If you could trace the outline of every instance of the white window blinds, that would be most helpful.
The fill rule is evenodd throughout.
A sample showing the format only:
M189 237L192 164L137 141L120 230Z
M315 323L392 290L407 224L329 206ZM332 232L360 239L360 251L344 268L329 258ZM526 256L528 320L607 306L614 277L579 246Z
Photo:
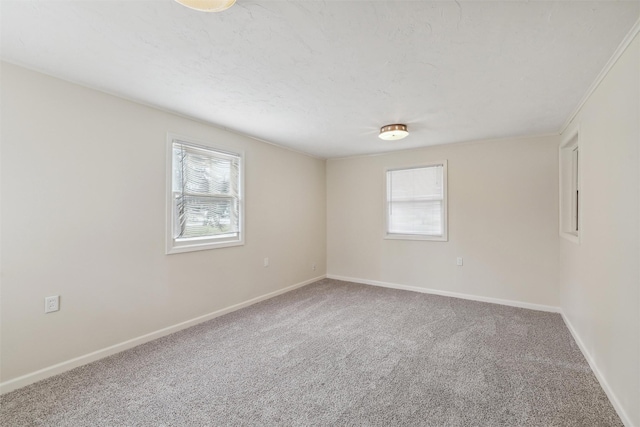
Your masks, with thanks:
M173 237L177 242L184 241L216 238L214 239L238 238L240 231L240 156L190 144L180 141L174 141L172 146L173 152L172 190L173 202Z
M429 166L387 171L387 234L445 237L445 189L444 164Z

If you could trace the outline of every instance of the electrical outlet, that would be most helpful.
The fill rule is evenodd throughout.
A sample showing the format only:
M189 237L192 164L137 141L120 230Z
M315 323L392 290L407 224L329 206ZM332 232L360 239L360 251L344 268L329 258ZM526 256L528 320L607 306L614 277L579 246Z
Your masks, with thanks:
M54 295L56 296L50 296L45 298L45 313L47 313L54 312L59 310L59 295Z
M316 271L316 263L313 263L312 266L312 270L315 271Z
M269 265L269 259L270 258L266 257L264 259L264 267L268 267Z
M457 266L463 266L463 258L461 257L457 257Z

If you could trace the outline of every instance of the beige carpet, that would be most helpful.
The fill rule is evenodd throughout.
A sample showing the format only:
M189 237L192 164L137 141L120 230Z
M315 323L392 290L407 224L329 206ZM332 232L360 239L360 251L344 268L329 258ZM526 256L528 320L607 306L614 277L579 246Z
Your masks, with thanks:
M280 425L456 426L618 426L622 424L558 314L348 283L327 279L5 395L0 398L0 426L264 426Z

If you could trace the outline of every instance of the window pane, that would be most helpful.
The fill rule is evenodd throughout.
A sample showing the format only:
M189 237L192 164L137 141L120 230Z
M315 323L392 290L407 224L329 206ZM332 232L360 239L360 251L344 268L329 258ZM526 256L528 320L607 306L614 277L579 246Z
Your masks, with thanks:
M175 238L184 239L214 236L224 234L236 233L239 231L238 220L238 204L236 200L232 199L220 199L207 197L187 196L176 195L175 199L176 203L176 216L178 223Z
M174 147L174 172L173 191L189 194L210 195L217 195L226 194L234 196L238 194L237 182L239 166L238 158L232 157L217 157L214 153L185 146L177 143Z
M390 171L391 175L391 200L409 200L416 199L421 200L443 199L443 181L442 183L443 170L442 166L429 167Z
M407 234L421 234L439 236L443 235L442 206L443 201L428 201L411 201L389 202L388 224L388 233Z

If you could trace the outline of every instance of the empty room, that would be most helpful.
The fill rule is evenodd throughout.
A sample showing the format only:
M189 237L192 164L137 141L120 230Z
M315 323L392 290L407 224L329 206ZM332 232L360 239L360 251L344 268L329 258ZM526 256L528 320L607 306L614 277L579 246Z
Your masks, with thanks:
M640 426L640 1L58 0L0 0L0 426Z

